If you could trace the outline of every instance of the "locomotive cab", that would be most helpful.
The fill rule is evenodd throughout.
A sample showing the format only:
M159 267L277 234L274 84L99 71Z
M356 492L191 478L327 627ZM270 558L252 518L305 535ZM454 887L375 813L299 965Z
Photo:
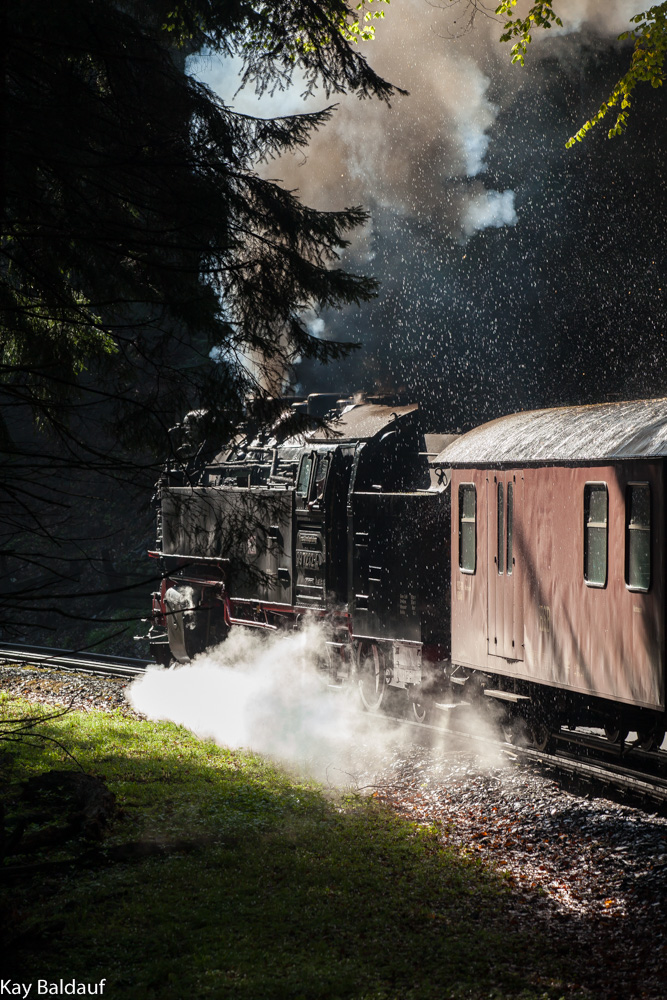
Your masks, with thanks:
M345 604L346 598L346 575L344 534L345 530L344 517L346 499L350 476L351 456L335 445L321 445L314 449L305 449L301 457L295 488L295 508L294 515L296 536L295 557L295 603L306 607L322 609L328 606Z

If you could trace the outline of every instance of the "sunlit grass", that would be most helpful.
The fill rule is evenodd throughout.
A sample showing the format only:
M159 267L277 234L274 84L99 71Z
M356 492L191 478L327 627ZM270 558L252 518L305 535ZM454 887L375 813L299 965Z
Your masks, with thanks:
M176 725L142 722L107 713L72 713L40 727L59 743L11 744L2 764L11 790L20 779L49 768L75 767L58 744L65 745L87 771L105 777L122 811L105 840L106 849L132 841L160 842L175 849L165 856L95 865L66 872L42 873L6 894L18 917L9 932L15 962L4 974L21 980L75 978L85 983L108 979L105 995L130 1000L212 997L257 1000L284 998L351 998L369 1000L404 998L553 998L580 995L562 983L563 971L546 941L508 927L503 914L512 890L505 879L453 850L440 847L435 831L408 824L369 800L353 796L335 798L287 774L260 757L203 743ZM17 714L17 701L0 701L0 716ZM22 703L20 711L34 713L39 709Z

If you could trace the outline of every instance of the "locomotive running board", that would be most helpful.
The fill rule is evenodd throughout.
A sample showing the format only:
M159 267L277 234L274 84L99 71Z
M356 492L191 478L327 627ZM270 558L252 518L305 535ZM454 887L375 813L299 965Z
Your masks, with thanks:
M530 696L528 696L502 690L490 689L484 689L484 695L488 697L511 702L515 704L524 701L530 702L531 700Z
M502 690L488 689L484 689L484 694L489 697L514 703L515 704L524 701L531 702L531 697ZM462 700L450 703L435 703L434 708L444 711L450 711L457 708L465 706L470 706L471 702Z

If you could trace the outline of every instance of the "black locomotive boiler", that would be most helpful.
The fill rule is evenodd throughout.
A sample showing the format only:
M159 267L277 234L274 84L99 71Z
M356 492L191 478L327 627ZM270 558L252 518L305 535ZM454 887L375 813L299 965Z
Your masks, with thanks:
M149 640L154 657L159 663L188 662L194 655L223 640L232 627L268 630L293 629L308 615L322 620L328 632L327 659L323 669L330 685L356 684L363 707L376 711L390 698L401 700L417 718L424 718L424 692L442 679L450 642L450 498L447 473L437 462L437 455L454 436L424 434L417 405L390 405L373 399L362 402L341 401L325 425L295 436L286 435L279 420L269 436L252 440L242 432L213 458L194 469L172 463L161 476L157 493L157 547L149 554L160 561L164 581L154 596ZM309 396L313 410L320 400Z

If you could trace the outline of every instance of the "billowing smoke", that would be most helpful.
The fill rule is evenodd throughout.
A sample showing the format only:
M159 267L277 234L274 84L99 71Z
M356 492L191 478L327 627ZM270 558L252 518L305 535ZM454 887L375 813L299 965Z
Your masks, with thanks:
M333 120L313 140L305 155L270 163L263 171L299 191L306 202L327 210L359 202L371 211L370 224L344 256L345 266L378 276L383 284L379 299L361 308L323 314L316 335L360 342L363 348L349 361L322 368L309 362L298 366L297 378L305 391L389 388L405 391L422 404L433 427L466 427L513 409L667 393L665 270L667 264L664 95L647 87L638 90L627 135L609 142L605 121L569 152L564 142L597 109L629 62L631 48L615 39L640 7L638 0L558 0L564 27L535 32L524 69L509 64L509 45L499 43L500 21L480 14L467 32L466 1L393 0L365 53L378 71L411 93L387 106L343 99ZM297 91L278 96L282 110L298 111ZM255 112L272 113L276 108L255 103Z
M468 236L475 232L492 226L498 228L505 226L513 225L518 221L514 203L514 192L509 190L504 192L486 191L477 196L473 196L466 205L463 220L463 231Z
M244 748L265 754L299 772L337 786L352 787L365 784L384 769L400 747L414 739L414 731L360 712L353 686L336 693L327 688L318 674L317 661L324 656L325 635L322 628L312 623L296 633L270 634L236 628L221 646L197 657L192 664L170 670L150 669L126 691L131 706L151 719L170 720L186 727L200 737L231 748ZM493 728L490 718L468 716L465 723L479 735L492 736ZM497 766L502 762L498 750L479 746L480 767ZM449 737L444 733L432 743L440 748Z
M563 21L563 27L554 26L551 30L554 34L565 35L579 32L584 28L604 38L613 37L628 29L630 17L646 7L637 4L636 0L558 0L557 11ZM541 33L536 32L535 37L538 44L546 39Z

